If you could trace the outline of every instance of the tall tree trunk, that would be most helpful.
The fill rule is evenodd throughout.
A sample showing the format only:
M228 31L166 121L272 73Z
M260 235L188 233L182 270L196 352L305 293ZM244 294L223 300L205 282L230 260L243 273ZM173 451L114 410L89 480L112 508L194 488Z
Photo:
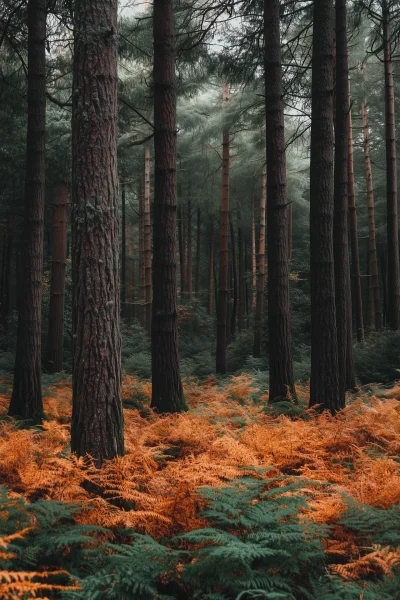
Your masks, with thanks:
M232 317L233 301L232 290L233 286L232 269L232 264L233 263L229 262L228 271L228 297L227 308L226 331L226 343L227 349L232 343Z
M376 242L375 216L374 213L374 194L370 154L370 143L367 108L365 102L362 106L362 119L363 125L364 147L365 171L366 175L367 187L368 216L369 232L369 264L371 283L371 288L374 302L375 324L376 329L379 330L382 328L382 315L380 295L379 275Z
M46 22L46 2L42 0L28 0L28 112L24 215L23 243L21 263L22 276L19 291L20 295L13 391L9 408L9 415L41 421L43 411L41 383L41 308L44 230L45 175L46 82L45 57Z
M255 312L256 306L257 282L257 266L256 243L255 218L255 210L254 195L252 201L251 220L252 218L251 233L252 263L252 298L251 307L253 312Z
M292 255L293 233L293 204L291 201L288 205L288 258L290 262L292 259Z
M187 226L187 299L191 300L193 292L193 269L192 236L192 212L191 191L191 187L189 187L188 203Z
M178 207L178 225L179 247L180 269L180 290L181 300L185 300L186 284L186 274L185 261L184 250L183 227L183 217L182 212L180 207Z
M144 199L144 179L140 176L138 190L138 197L139 209L138 213L139 221L139 284L138 307L138 316L140 325L144 328L145 326L145 250L145 244L144 237L145 228L144 224L145 222Z
M352 117L351 110L349 110L348 148L348 199L349 221L349 226L351 246L352 263L352 287L354 302L355 321L356 325L357 337L358 342L364 341L364 329L362 299L361 280L359 250L358 236L357 213L355 195L354 165L353 146L353 136Z
M8 215L3 251L2 270L1 279L2 277L1 297L1 324L5 332L7 332L9 323L8 322L10 314L10 299L11 277L11 263L13 239L13 229L14 219L12 214Z
M223 374L227 373L226 358L227 330L226 326L227 320L229 253L228 239L229 241L229 208L230 192L229 188L230 170L230 136L229 129L226 128L223 133L223 150L222 173L222 193L221 208L220 231L219 272L217 323L216 369L217 374ZM223 104L225 105L229 100L229 88L227 84L223 85Z
M196 261L195 284L195 294L197 299L201 298L200 297L200 267L201 263L200 259L201 251L201 214L200 207L198 207L197 212L197 225L196 248Z
M155 172L153 244L153 302L152 325L152 408L161 413L174 413L187 409L181 382L178 347L176 235L176 97L174 13L173 0L154 0L153 19L154 51L154 68L153 72L154 92L154 148Z
M236 248L235 235L234 228L230 217L230 232L232 260L232 284L231 286L233 294L233 300L231 316L231 335L233 341L236 336L236 322L237 316L238 294L237 267Z
M382 281L383 301L383 326L386 327L387 311L387 248L386 244L382 244L380 252L380 261Z
M238 326L239 332L242 332L245 328L246 304L246 300L245 296L246 292L245 287L245 260L244 251L243 236L241 216L241 212L238 211L238 267L239 271L238 292L239 309L238 320Z
M188 241L187 228L187 221L186 214L184 210L182 210L182 222L183 244L183 260L184 276L184 280L183 299L186 300L188 299L188 246L187 239Z
M209 274L208 297L208 312L209 316L213 316L214 296L214 225L212 221L210 228L210 251Z
M256 305L254 323L254 333L253 356L257 358L261 357L261 335L263 315L264 303L265 273L265 253L266 247L265 243L266 221L266 173L263 168L261 178L260 205L259 238L258 259L258 268L256 294ZM272 8L272 4L269 0L266 3L268 7L268 14ZM270 16L265 15L269 25ZM287 225L285 231L287 236ZM286 252L287 250L287 239L286 241ZM271 59L265 59L269 61Z
M66 254L67 248L67 217L68 189L66 184L63 183L58 186L54 208L53 219L53 236L50 303L47 355L48 369L53 373L62 371L63 367L64 315L65 287Z
M127 243L128 247L127 266L127 287L126 291L127 303L127 315L130 325L136 317L135 304L135 261L134 238L134 231L131 223L129 223L127 230Z
M126 279L126 273L127 269L126 264L126 188L125 183L122 183L122 191L121 214L122 220L121 227L122 225L121 246L121 316L126 319L127 313L127 309L126 302L127 298Z
M395 111L395 103L391 47L390 18L390 10L386 0L382 1L383 33L385 82L385 115L386 149L387 199L387 234L388 256L388 326L397 331L400 327L400 270L398 220L397 181L396 146Z
M272 402L278 398L289 398L295 395L292 358L289 301L289 255L288 232L288 205L286 189L286 168L283 95L280 32L280 0L264 0L265 42L265 100L266 116L267 202L268 216L267 220L268 250L268 312L269 334L269 398ZM260 226L260 247L262 235Z
M144 295L145 307L144 315L145 319L145 327L149 336L151 333L152 309L152 281L151 250L151 227L150 204L150 149L146 145L145 150L145 174L144 197L144 277L145 291Z
M332 104L333 74L333 0L319 0L314 4L313 15L312 91L311 161L310 174L310 242L311 274L311 314L312 320L310 406L319 405L321 409L327 409L334 413L343 406L339 385L335 300L333 243L333 220L334 204L333 181L333 108Z
M336 96L335 100L336 110L335 141L334 186L334 254L336 319L338 354L338 364L340 391L341 409L345 407L345 396L348 378L351 379L353 360L353 347L351 342L352 320L352 315L349 261L348 232L348 146L349 120L348 65L347 30L347 19L346 0L336 0Z
M117 0L77 0L75 6L73 109L72 120L72 171L73 293L73 397L71 450L79 456L90 455L97 465L124 453L123 418L121 394L120 285L119 247L117 145Z

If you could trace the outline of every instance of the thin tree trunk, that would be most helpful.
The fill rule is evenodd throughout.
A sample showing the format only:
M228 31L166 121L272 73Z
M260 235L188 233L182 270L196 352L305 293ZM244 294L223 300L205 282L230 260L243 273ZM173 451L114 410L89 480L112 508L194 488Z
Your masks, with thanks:
M229 283L228 288L227 316L226 325L226 343L227 349L232 343L232 316L233 302L232 289L233 285L232 270L232 264L233 263L229 262L228 273L228 279Z
M288 205L288 257L289 263L292 259L292 255L293 233L293 204L291 201Z
M193 286L192 282L193 278L192 239L192 213L191 192L191 188L189 187L188 203L187 226L187 299L190 300L192 299L193 290Z
M71 442L71 450L79 456L91 455L97 465L124 453L123 420L121 389L120 294L117 147L117 0L77 0L75 7L73 107L72 124L72 172L73 292L73 400Z
M66 255L67 247L67 217L68 189L66 184L63 183L58 186L54 208L53 219L53 236L52 259L49 324L48 335L47 357L48 367L50 372L55 373L62 371L63 367L64 316L65 286Z
M334 185L334 256L335 278L335 294L339 376L341 408L345 407L345 396L348 380L352 380L353 348L351 341L352 319L350 277L348 219L348 147L349 125L348 62L347 33L347 19L346 0L336 0L336 96L335 100L336 110L335 142Z
M200 207L198 207L197 214L197 228L196 251L196 261L195 284L195 294L197 299L201 298L200 297L200 271L201 239L201 214Z
M388 326L395 331L400 328L400 270L398 220L397 181L395 113L395 103L391 49L390 16L390 12L386 0L382 4L383 32L385 83L385 122L386 144L387 202L387 234L388 256Z
M214 297L214 225L212 221L210 229L210 251L209 274L208 299L208 313L211 317L213 315Z
M174 413L187 409L181 382L178 346L176 235L176 97L174 11L173 0L154 0L153 18L154 58L153 80L154 84L154 158L155 162L154 197L153 254L153 302L152 325L152 408L161 413Z
M362 106L362 115L364 142L364 150L365 168L367 187L368 217L369 231L369 263L371 282L371 286L374 302L375 324L376 329L379 330L382 328L382 315L380 295L379 277L376 240L375 218L374 211L374 194L370 154L370 143L367 108L365 102Z
M268 250L268 312L269 334L269 398L271 402L279 398L291 398L296 396L293 373L292 358L289 301L289 254L288 231L288 203L286 189L286 168L282 72L280 30L280 0L265 0L264 5L265 39L265 100L266 116L267 204L268 216L267 220ZM260 220L260 249L264 225ZM260 268L264 270L264 264L260 261Z
M383 302L383 326L386 327L387 311L387 248L384 243L381 248L380 255L380 260L382 280Z
M127 230L127 242L128 246L127 267L127 288L126 292L127 300L127 315L130 325L135 318L136 314L135 307L135 261L134 238L134 231L131 223L129 223Z
M349 221L349 226L351 246L352 263L352 287L354 302L355 321L356 325L357 337L358 342L362 342L364 338L363 309L362 304L361 275L360 268L357 216L355 193L354 168L353 141L353 136L352 117L351 110L349 110L348 150L348 199Z
M222 174L222 192L221 209L220 232L219 273L217 324L216 368L217 374L223 374L227 373L226 358L227 332L227 318L229 263L229 207L230 193L229 189L230 169L230 136L229 129L225 129L223 133L223 151ZM223 105L229 101L229 88L227 84L223 85Z
M186 282L186 273L185 264L184 249L183 230L182 232L183 227L183 223L182 218L183 220L182 212L180 207L178 207L178 225L179 247L180 269L180 290L181 300L185 300Z
M126 318L127 314L126 299L127 294L126 283L126 217L126 188L125 183L122 183L122 193L121 214L122 220L121 227L122 225L121 246L121 314L122 318Z
M230 232L232 260L232 282L233 300L231 316L231 334L232 340L235 340L236 334L237 304L238 306L238 292L237 269L236 248L235 235L234 228L230 217Z
M239 311L238 326L239 332L242 332L245 328L246 305L245 290L245 269L243 239L243 234L241 222L241 214L238 210L238 257L239 279L238 285L239 291L238 290L239 304Z
M184 210L182 210L182 221L183 243L183 259L184 279L184 283L183 296L184 300L188 300L188 250L187 237L188 239L187 232L187 223L186 214Z
M150 205L150 149L146 145L145 150L145 173L144 196L144 221L143 225L144 229L144 282L145 288L144 293L145 309L144 313L146 330L149 336L151 333L152 309L152 287L151 244L151 228Z
M265 273L265 252L266 248L265 243L266 221L266 173L263 168L261 178L260 205L259 238L258 259L258 268L256 294L256 304L254 324L254 333L253 356L257 358L261 357L261 335L263 315L264 303ZM269 6L268 13L272 8L272 3L268 0L265 5ZM269 18L266 13L266 17L269 22ZM287 250L287 239L286 241L286 252ZM287 227L285 230L287 236Z
M8 322L10 314L10 299L11 277L11 263L13 239L13 230L14 220L13 215L9 214L5 234L2 268L2 279L1 302L1 323L4 331L7 332L9 323Z
M44 230L45 175L46 82L45 42L46 38L46 2L42 0L28 0L28 74L27 78L28 108L27 143L24 206L24 223L21 265L22 275L19 291L20 295L13 391L9 408L9 415L37 421L41 421L43 411L41 381L41 308Z
M338 367L338 356L336 323L333 242L333 220L334 204L333 181L333 108L332 104L333 74L333 0L319 0L314 4L313 15L312 91L311 159L310 176L310 242L311 274L311 315L312 319L311 350L310 406L319 405L321 409L327 409L334 413L343 406L343 399L340 394Z
M257 282L257 266L256 243L255 218L255 214L254 195L252 201L251 219L252 219L251 239L252 247L252 298L251 307L253 312L255 312L256 306Z
M140 177L138 190L139 208L138 214L139 220L139 284L138 307L138 316L140 325L144 328L145 326L145 258L144 233L145 228L144 225L145 220L144 205L144 181L142 177Z

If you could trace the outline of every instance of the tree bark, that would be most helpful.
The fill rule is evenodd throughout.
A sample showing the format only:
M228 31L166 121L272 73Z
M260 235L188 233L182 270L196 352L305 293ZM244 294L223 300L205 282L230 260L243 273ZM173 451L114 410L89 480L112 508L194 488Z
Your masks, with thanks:
M190 300L192 299L193 291L193 263L192 240L192 211L191 192L191 188L189 185L188 203L187 226L187 299Z
M369 234L369 270L371 281L371 289L374 303L375 327L379 331L382 327L382 314L380 294L379 275L377 254L376 241L375 216L374 211L374 193L370 154L370 138L368 122L368 114L365 102L362 106L362 119L363 125L364 147L365 171L366 175L367 189L368 216Z
M13 240L13 231L14 219L12 214L8 216L3 249L3 254L1 280L2 278L1 295L1 324L5 332L7 332L9 323L8 322L10 314L10 299L11 277L11 264Z
M179 246L180 268L180 285L181 283L180 290L181 300L185 300L186 284L186 276L185 259L184 252L183 227L183 223L182 218L183 220L182 212L180 207L178 207L178 226Z
M387 235L388 257L388 326L395 331L400 328L400 270L398 220L396 145L395 112L395 103L391 49L390 14L388 3L384 0L382 4L385 85L385 123L386 145L387 203Z
M213 316L214 296L214 225L212 221L210 228L210 251L209 274L208 297L208 312L209 316Z
M134 231L131 223L129 223L127 230L127 242L128 246L127 267L127 287L126 291L127 303L127 315L130 325L135 318L136 314L135 307L135 260L134 237Z
M90 455L97 465L124 453L123 418L121 395L121 376L119 231L118 214L117 131L117 0L77 0L75 7L73 107L72 118L72 171L73 299L73 396L71 450L79 456Z
M335 278L335 294L339 376L341 408L345 407L345 395L348 381L351 377L353 360L352 331L352 315L350 277L348 219L348 145L349 123L348 62L347 33L347 19L346 0L336 0L336 96L335 100L336 110L335 142L334 185L334 256Z
M151 335L152 307L152 286L151 243L151 226L150 203L150 149L146 145L145 150L145 169L144 192L144 220L143 224L144 230L144 283L145 287L144 294L145 309L144 311L145 327L148 335Z
M234 228L230 217L230 235L231 243L232 265L232 286L231 284L233 300L232 306L231 317L231 334L232 340L235 340L236 334L237 307L238 303L238 292L237 269L236 246Z
M251 307L253 312L255 312L256 306L257 281L257 267L256 244L255 219L254 195L252 201L252 208L251 212L252 224L251 234L252 254L252 298Z
M145 230L144 224L145 220L144 203L144 179L140 176L138 188L138 197L139 209L138 213L139 221L139 284L138 307L138 316L140 325L144 328L145 326L145 261L144 230Z
M245 296L246 292L245 287L245 268L243 240L243 234L242 227L241 214L238 210L238 257L239 279L238 285L239 289L238 294L239 300L238 327L240 333L245 329L246 305L246 300Z
M154 0L153 21L154 49L154 68L153 72L154 92L154 149L155 171L153 245L153 301L152 324L152 408L161 413L173 413L187 409L181 382L178 347L176 236L176 97L174 13L173 0Z
M348 199L349 221L349 226L351 246L352 266L352 287L354 303L355 320L358 343L364 341L364 332L363 313L362 298L361 281L357 219L357 213L355 195L354 164L353 147L353 136L352 117L351 110L349 110L348 148Z
M228 290L229 268L229 248L228 244L229 236L229 208L230 192L229 188L230 170L230 136L229 129L225 128L223 135L222 187L221 213L220 224L220 242L219 265L218 305L217 316L217 335L216 358L216 372L219 374L226 374L227 370L226 361L227 330ZM223 85L223 104L225 105L229 100L229 88L227 84Z
M280 30L280 0L264 0L265 32L265 82L267 187L266 195L268 216L267 220L268 250L268 313L269 335L269 398L271 402L280 398L291 398L296 396L293 373L289 301L289 258L288 225L288 204L286 188L286 168L282 72ZM261 249L262 230L265 226L260 220L260 257ZM264 264L260 260L260 269L264 270Z
M127 314L126 298L127 294L126 283L126 220L126 188L125 183L122 183L122 192L121 213L122 221L121 250L121 312L122 318L126 318Z
M198 207L197 212L197 227L196 250L196 261L195 284L195 295L198 300L200 297L200 272L201 260L200 262L201 254L201 214L200 207Z
M310 248L311 270L311 314L312 320L310 402L310 406L319 405L320 409L327 409L334 413L344 405L339 386L338 359L335 300L333 241L333 219L334 205L333 182L333 71L333 0L320 0L314 4L313 13L312 88L311 161L310 172Z
M16 352L13 389L8 415L41 422L43 410L41 382L41 308L42 286L44 229L45 177L46 84L46 69L45 50L46 28L46 2L42 0L28 0L28 74L27 79L28 109L26 169L25 183L23 244L21 260L22 276L19 289L20 294Z
M261 335L264 306L265 272L265 256L266 246L265 242L266 222L266 173L264 168L261 175L260 208L259 233L258 266L256 294L256 303L254 323L254 331L253 356L257 358L261 357ZM266 12L266 21L268 21L266 27L269 26L270 12L272 9L272 3L268 0L268 16ZM270 61L266 53L266 63ZM287 225L285 230L287 236ZM286 241L286 252L287 250L287 239ZM270 36L272 31L268 31ZM270 110L269 105L267 110Z
M55 373L62 371L63 367L64 315L65 287L66 254L67 250L67 217L68 189L66 184L63 183L58 186L54 208L53 219L53 234L50 306L48 337L47 356L48 368L50 372Z

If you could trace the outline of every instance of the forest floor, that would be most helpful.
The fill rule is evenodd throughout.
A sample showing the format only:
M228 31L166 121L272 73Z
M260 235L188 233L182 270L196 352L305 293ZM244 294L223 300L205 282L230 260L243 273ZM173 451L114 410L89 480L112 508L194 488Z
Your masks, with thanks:
M156 539L198 529L206 525L201 513L206 501L197 491L203 486L222 487L247 474L253 477L282 478L273 484L279 486L295 479L305 479L301 492L307 499L304 517L332 527L329 539L325 540L325 552L332 557L338 556L336 571L345 578L359 577L362 572L387 571L400 562L400 550L386 560L385 547L362 553L356 539L339 522L346 508L346 498L353 498L360 503L385 510L400 502L400 388L384 391L377 388L375 393L363 391L351 398L348 406L336 419L327 414L320 415L306 410L307 387L299 388L300 405L306 409L298 416L277 416L265 409L267 399L255 375L245 374L218 382L213 377L202 383L192 380L185 383L185 392L190 411L181 415L157 416L148 409L151 391L151 383L126 376L123 385L126 455L107 464L100 470L71 455L69 447L72 384L65 377L46 388L44 402L47 419L41 428L22 428L6 417L11 384L4 379L0 384L0 484L7 487L11 495L23 495L29 501L48 499L82 504L88 508L77 513L76 521L110 527L131 527ZM93 482L92 488L81 485L85 481Z

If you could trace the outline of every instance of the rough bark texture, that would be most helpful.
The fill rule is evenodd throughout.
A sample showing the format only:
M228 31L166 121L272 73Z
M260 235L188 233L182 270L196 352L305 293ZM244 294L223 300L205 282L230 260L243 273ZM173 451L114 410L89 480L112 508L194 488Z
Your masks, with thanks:
M152 307L152 266L151 262L152 258L151 253L151 226L150 203L150 151L149 147L145 147L145 168L144 191L144 220L143 224L144 230L144 282L145 287L144 294L145 309L144 313L145 319L145 327L148 334L151 335Z
M67 245L67 217L68 189L66 184L62 183L58 187L54 206L53 223L52 264L51 274L50 307L48 336L47 357L47 362L49 371L54 373L62 371L63 367L64 310L65 292L65 277Z
M13 221L14 223L13 215L10 214L7 220L7 224L4 236L1 271L1 296L0 300L1 306L1 319L0 323L4 331L8 331L8 321L10 314L10 300L11 278L11 264L13 240Z
M45 178L45 141L46 113L45 49L46 27L46 2L42 0L28 0L28 111L27 142L24 210L23 246L21 260L21 275L19 291L17 342L13 388L9 411L9 415L40 421L42 417L41 362L41 310L44 228Z
M241 214L238 210L238 272L239 270L238 277L239 278L238 285L238 300L239 304L238 311L238 326L239 332L243 331L245 328L246 304L245 273L245 260L243 238L243 233L241 223Z
M195 283L195 295L198 300L200 296L200 277L201 255L201 214L200 207L198 207L197 214L197 224L196 247L196 260Z
M72 123L72 181L73 336L74 340L73 365L73 398L71 450L79 456L90 455L99 466L103 461L124 453L123 422L121 395L120 287L117 148L117 0L77 0L75 7L73 108Z
M216 368L216 373L223 374L227 373L226 358L227 332L228 289L229 269L228 259L229 251L228 241L229 239L229 206L230 192L229 188L230 168L230 136L229 131L227 128L223 133L223 151L222 174L222 192L220 226L219 278L218 293L217 322ZM223 89L223 104L229 102L229 89L228 85L224 84Z
M210 251L209 274L208 297L208 313L211 317L213 315L214 297L214 225L215 224L211 223L210 232Z
M353 361L353 352L351 340L352 318L348 237L348 136L349 114L348 75L347 21L346 0L336 0L336 95L335 99L336 113L335 138L334 191L334 253L336 320L338 351L338 363L341 409L345 404L345 394L347 387L348 372L350 372ZM350 344L348 338L350 334Z
M358 342L364 341L364 327L363 318L362 295L358 237L357 212L355 194L354 166L353 147L353 136L352 117L351 110L349 110L348 148L348 200L349 222L349 228L351 247L351 252L352 260L351 265L352 285L353 301L357 338Z
M369 273L371 280L370 288L372 295L374 306L374 314L375 328L379 331L382 327L382 315L380 295L379 276L376 240L375 218L374 211L374 193L370 153L370 143L367 108L364 102L362 106L362 119L363 125L364 147L365 170L367 186L368 220L369 232Z
M286 189L286 169L283 94L280 34L280 0L264 0L265 30L265 80L267 185L267 200L268 298L269 348L269 397L270 401L280 398L290 398L295 396L295 391L292 362L291 336L289 302L289 254L288 231L288 205ZM260 225L260 246L262 234ZM260 260L260 268L265 268Z
M162 413L183 411L186 407L181 382L178 347L178 327L176 274L177 270L176 257L176 96L174 17L173 0L154 0L153 24L154 46L154 151L155 169L153 247L153 298L152 341L152 408Z
M336 327L333 245L333 105L333 0L320 0L314 4L313 15L312 87L311 165L310 170L310 237L312 344L311 357L310 406L317 405L334 413L343 405L339 388L337 338Z
M127 315L127 307L126 303L127 299L127 289L126 276L127 272L126 261L126 188L125 183L122 183L121 214L121 225L122 229L121 242L121 306L121 314L124 319Z
M385 112L387 193L387 235L388 257L388 326L397 331L400 327L400 270L398 220L397 181L396 148L395 109L395 103L390 32L390 13L386 0L382 4L383 32L385 83Z
M259 224L258 270L257 276L256 295L256 302L254 322L254 331L253 356L257 358L261 357L261 335L264 306L265 274L265 256L266 246L265 242L266 226L266 198L267 194L266 185L266 173L264 168L261 175L260 205ZM269 39L266 44L266 69L270 69L271 65L268 52L272 52L268 45L272 42ZM268 1L268 15L266 19L266 30L272 28L269 22L270 18L271 2ZM272 91L268 82L268 93L272 96ZM272 110L276 112L276 106ZM287 239L286 241L286 253L287 251ZM267 111L271 110L268 105ZM285 230L287 236L287 226ZM268 70L268 76L270 75Z

